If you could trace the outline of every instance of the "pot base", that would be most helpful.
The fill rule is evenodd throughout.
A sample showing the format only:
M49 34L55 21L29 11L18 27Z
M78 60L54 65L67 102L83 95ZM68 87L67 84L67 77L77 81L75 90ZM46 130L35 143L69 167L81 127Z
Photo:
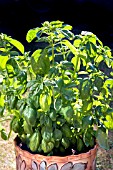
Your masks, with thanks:
M62 157L58 156L45 156L38 154L32 154L25 150L22 150L21 147L18 146L17 143L18 138L16 137L14 141L15 146L16 162L16 170L96 170L96 158L98 146L99 145L95 145L95 147L87 152L86 153L82 153L77 155L71 155Z

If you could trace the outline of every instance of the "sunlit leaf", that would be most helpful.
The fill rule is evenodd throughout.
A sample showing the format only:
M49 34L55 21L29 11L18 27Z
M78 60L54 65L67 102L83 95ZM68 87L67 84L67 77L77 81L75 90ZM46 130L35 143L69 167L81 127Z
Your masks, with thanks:
M63 35L67 38L71 40L74 38L74 35L71 31L67 30L60 30Z
M81 40L79 39L75 39L74 41L74 45L75 47L79 47L81 43Z
M4 38L9 41L8 42L12 44L14 46L23 54L24 54L24 47L22 43L14 39L7 36Z
M106 117L106 121L104 121L104 126L105 124L106 128L111 129L113 129L113 117L112 119L111 115L107 115Z
M74 65L75 71L79 71L80 69L80 63L81 65L79 56L74 56L76 57L73 57L71 61Z
M7 56L1 56L0 54L0 70L2 70L6 68L6 63L9 57Z
M75 45L73 45L67 40L63 40L62 43L63 44L67 46L71 51L75 56L77 53L77 49L73 46Z
M26 39L29 43L35 38L36 38L36 35L39 30L40 30L37 26L37 28L31 29L27 32Z
M6 69L9 77L11 78L18 74L19 72L19 67L15 59L14 58L10 58L7 62L6 65Z

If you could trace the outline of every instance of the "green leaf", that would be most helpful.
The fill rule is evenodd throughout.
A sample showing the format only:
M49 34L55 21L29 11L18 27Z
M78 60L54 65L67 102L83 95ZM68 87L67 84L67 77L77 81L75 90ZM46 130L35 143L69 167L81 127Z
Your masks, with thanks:
M17 76L17 80L20 81L21 84L24 83L28 82L27 81L27 73L24 71L20 71L18 75Z
M61 112L64 116L64 118L65 118L67 122L71 124L73 120L74 112L72 107L70 106L66 106L68 107L63 107L61 108Z
M62 106L62 99L56 98L54 102L54 107L56 111L60 110Z
M67 89L63 88L62 91L62 93L65 99L68 100L73 100L74 96L74 92L70 89Z
M1 124L0 122L0 133L3 128Z
M63 35L70 40L72 40L74 37L74 35L71 31L67 30L60 30Z
M36 38L36 35L40 29L37 27L38 28L31 29L27 32L26 39L29 43L35 38Z
M77 138L77 149L79 152L82 151L83 147L84 149L84 144L81 138Z
M64 85L64 82L62 78L59 78L56 83L57 84L60 91L61 91Z
M55 129L53 135L53 136L55 140L56 141L60 141L62 138L62 131L58 129Z
M39 49L35 51L32 55L31 60L31 64L33 71L35 74L44 75L48 73L50 68L50 63L49 58L47 54L47 52L45 49L42 53L42 50Z
M7 61L6 66L7 72L9 77L11 78L18 74L19 72L19 68L17 63L14 58L11 58Z
M46 112L50 109L51 101L51 96L46 94L41 94L40 97L39 101L41 109L45 112Z
M76 57L73 57L71 61L74 65L75 71L79 71L80 69L80 60L79 56L74 56Z
M90 79L86 78L83 78L85 79L81 82L80 87L81 85L80 90L80 97L84 100L89 99L90 95L91 86L92 84L90 83L92 83Z
M106 57L105 60L105 62L109 69L110 67L111 69L111 62L110 58Z
M3 115L4 109L4 107L0 106L0 117L4 116Z
M0 117L3 116L4 108L4 95L0 95Z
M62 26L64 22L58 20L56 21L51 21L50 24L51 25L55 27L55 28L59 28L62 27ZM43 23L46 24L46 23L49 24L49 23L50 22L46 21ZM46 25L45 24L45 26L46 26Z
M14 46L23 54L24 54L24 48L23 44L16 40L7 36L4 38L9 41L8 42Z
M104 58L103 59L103 55L100 55L96 57L95 60L96 63L100 63Z
M105 149L109 149L108 142L108 134L106 132L102 131L103 130L99 128L97 131L96 136L97 141L100 147L104 148Z
M2 70L6 68L6 63L8 59L8 56L1 56L0 54L0 70Z
M82 125L83 129L88 128L86 127L90 127L88 126L92 124L92 116L84 116L82 120Z
M1 95L0 93L0 106L2 106L3 108L4 104L4 95Z
M63 24L63 29L70 30L72 30L73 27L71 25L65 24L64 26Z
M4 129L2 129L1 132L1 138L5 140L9 139L8 138L6 133Z
M83 138L83 140L85 144L87 147L90 146L94 146L94 140L90 132L88 130L84 133Z
M63 44L67 46L75 56L76 55L78 54L77 49L73 46L75 45L73 45L67 40L63 40L62 43Z
M81 41L80 39L75 39L74 42L74 46L76 47L80 47Z
M113 116L112 118L113 112L112 115L107 115L106 117L106 121L104 121L104 123L105 127L109 129L113 129Z
M110 78L106 80L104 84L105 85L110 85L110 87L113 87L113 79L110 79Z

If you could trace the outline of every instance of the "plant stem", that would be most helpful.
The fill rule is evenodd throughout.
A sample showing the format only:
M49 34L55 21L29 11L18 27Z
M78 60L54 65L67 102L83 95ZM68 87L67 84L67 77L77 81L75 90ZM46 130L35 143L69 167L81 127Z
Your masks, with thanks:
M53 63L53 67L54 65L54 47L53 40L51 44L52 48L52 53Z
M5 119L4 119L0 121L1 122L9 120L12 120L9 118Z
M63 48L60 48L64 51L62 52L63 54L63 58L65 62L66 59L65 52L61 41L61 47Z

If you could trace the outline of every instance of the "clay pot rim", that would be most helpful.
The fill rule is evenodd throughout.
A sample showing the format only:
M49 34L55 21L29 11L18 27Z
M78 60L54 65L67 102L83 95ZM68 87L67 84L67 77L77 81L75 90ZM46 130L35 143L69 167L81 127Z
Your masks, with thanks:
M39 154L33 154L26 150L24 150L20 147L17 145L17 140L18 136L16 136L14 140L15 149L18 151L19 151L20 154L26 157L30 158L33 157L31 158L36 159L38 158L40 160L50 160L51 158L51 162L53 159L53 163L56 159L58 163L59 162L63 162L64 160L70 162L68 161L72 161L73 160L74 158L74 161L76 156L76 160L85 159L92 156L92 155L96 155L96 153L98 149L98 144L95 144L95 146L87 152L78 154L76 155L59 156L47 156Z

